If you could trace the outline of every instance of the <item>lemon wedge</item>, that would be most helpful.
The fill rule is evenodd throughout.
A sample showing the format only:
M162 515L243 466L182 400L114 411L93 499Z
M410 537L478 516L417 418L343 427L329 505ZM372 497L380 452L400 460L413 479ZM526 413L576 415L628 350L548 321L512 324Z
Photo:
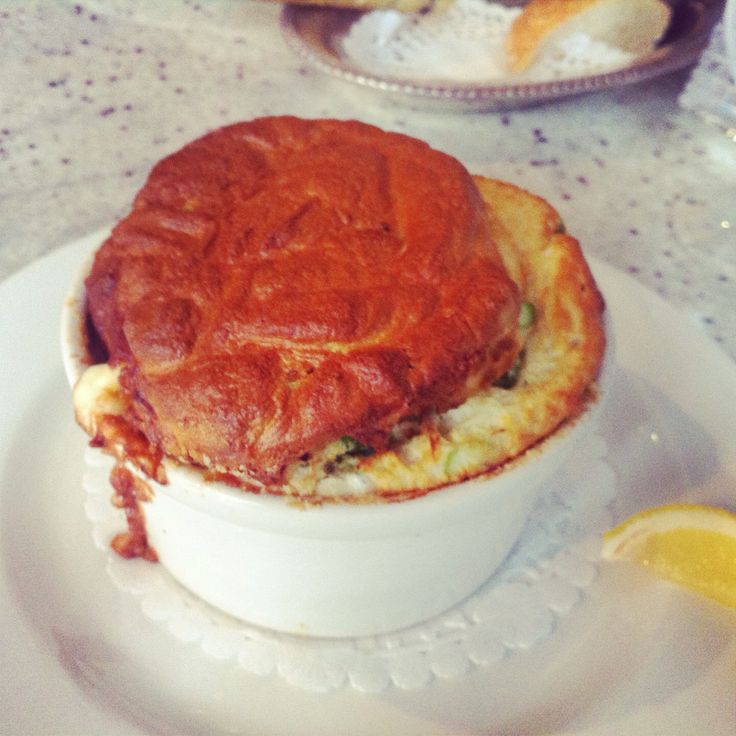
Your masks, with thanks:
M736 608L736 514L719 508L690 504L671 504L641 511L604 534L601 554L606 559L633 562L651 570L660 577L695 591L728 606Z

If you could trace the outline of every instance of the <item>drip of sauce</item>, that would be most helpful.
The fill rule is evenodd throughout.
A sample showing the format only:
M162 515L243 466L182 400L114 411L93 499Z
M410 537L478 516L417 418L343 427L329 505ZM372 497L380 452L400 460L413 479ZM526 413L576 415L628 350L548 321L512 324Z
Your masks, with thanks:
M100 416L97 420L97 431L90 443L93 447L99 447L109 452L120 459L130 460L148 476L163 484L167 482L165 471L162 463L163 455L159 448L152 445L141 431L134 428L124 416L108 414Z
M112 501L115 506L124 510L128 527L128 531L117 534L111 542L111 548L118 554L127 559L137 557L153 562L158 562L157 552L149 545L146 532L144 516L140 506L141 503L152 499L152 492L149 486L142 480L137 477L122 464L118 463L114 466L110 476L110 482L115 492Z
M168 481L162 464L163 455L130 420L128 413L130 402L124 395L115 377L115 389L108 400L90 410L93 420L87 430L94 434L89 445L100 448L118 459L110 474L110 482L113 489L112 504L124 511L127 523L127 531L117 534L110 543L111 548L120 556L127 559L138 557L153 562L158 562L158 556L154 548L149 545L141 503L151 501L153 497L153 490L146 482L132 473L124 464L127 460L138 468L147 476L163 484ZM96 329L90 314L86 309L83 332L86 355L85 365L94 366L107 363L109 355L105 345ZM103 376L102 384L113 384L108 377ZM91 395L95 398L95 386L93 381ZM100 411L102 406L113 413Z

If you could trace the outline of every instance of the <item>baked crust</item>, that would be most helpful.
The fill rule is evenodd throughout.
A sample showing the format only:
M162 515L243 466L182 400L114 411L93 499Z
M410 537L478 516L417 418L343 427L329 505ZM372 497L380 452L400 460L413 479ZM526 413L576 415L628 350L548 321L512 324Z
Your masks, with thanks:
M452 408L508 370L519 350L519 293L494 245L485 205L471 177L457 161L417 140L357 122L274 117L222 128L192 143L155 166L129 213L99 250L86 283L89 312L114 365L122 365L121 382L129 397L135 422L153 445L169 456L221 471L244 473L268 485L281 483L286 466L346 434L381 451L399 419Z
M492 475L537 446L563 426L575 421L598 397L598 379L607 345L603 319L605 305L578 241L567 233L558 212L542 198L503 181L477 176L475 182L486 204L486 212L493 239L525 301L534 306L535 319L524 335L523 359L517 382L509 389L494 385L478 391L463 404L434 418L434 422L406 443L361 460L355 472L368 479L373 490L356 496L345 494L337 500L352 502L403 501L476 476ZM336 478L333 486L338 489L346 484L344 478Z

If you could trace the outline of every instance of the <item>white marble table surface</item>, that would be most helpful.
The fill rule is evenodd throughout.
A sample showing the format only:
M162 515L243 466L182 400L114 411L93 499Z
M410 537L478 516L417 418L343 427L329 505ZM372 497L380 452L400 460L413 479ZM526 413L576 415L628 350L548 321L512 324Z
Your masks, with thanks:
M642 84L508 113L470 114L412 110L309 68L286 46L278 27L278 4L228 0L199 4L184 0L153 4L141 1L24 3L8 0L0 10L0 274L3 279L37 257L121 217L154 161L211 128L260 115L289 113L309 117L356 118L420 137L461 159L474 172L505 178L546 197L562 214L569 230L580 239L587 253L613 264L675 305L736 359L736 143L676 104L689 73L685 71Z

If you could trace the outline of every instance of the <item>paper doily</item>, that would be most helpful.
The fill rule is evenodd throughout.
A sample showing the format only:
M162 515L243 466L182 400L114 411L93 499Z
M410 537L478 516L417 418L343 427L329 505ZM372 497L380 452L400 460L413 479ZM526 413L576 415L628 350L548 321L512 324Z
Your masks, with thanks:
M139 560L124 560L109 550L111 536L125 528L124 513L111 505L108 479L111 461L97 450L87 449L84 485L87 492L85 512L93 524L94 543L107 554L107 569L115 585L139 598L143 614L164 626L177 639L198 645L207 656L236 663L251 673L264 676L279 675L291 684L316 692L348 687L367 692L378 692L387 688L417 689L437 678L453 678L477 667L487 667L520 650L528 649L555 632L558 621L580 602L584 590L596 576L600 533L610 526L609 504L615 494L615 475L606 458L607 445L599 433L588 437L576 458L543 491L519 541L501 569L477 591L453 609L422 624L386 635L345 639L312 639L274 632L239 621L212 608L179 585L162 566Z
M510 77L507 70L504 44L512 23L521 10L482 0L456 0L445 12L424 14L404 14L389 10L378 10L367 13L352 25L342 42L343 53L356 65L376 75L409 80L441 80L449 82L489 82L506 78L516 81L543 81L572 78L625 66L635 59L633 55L581 33L572 34L547 51L527 72Z

